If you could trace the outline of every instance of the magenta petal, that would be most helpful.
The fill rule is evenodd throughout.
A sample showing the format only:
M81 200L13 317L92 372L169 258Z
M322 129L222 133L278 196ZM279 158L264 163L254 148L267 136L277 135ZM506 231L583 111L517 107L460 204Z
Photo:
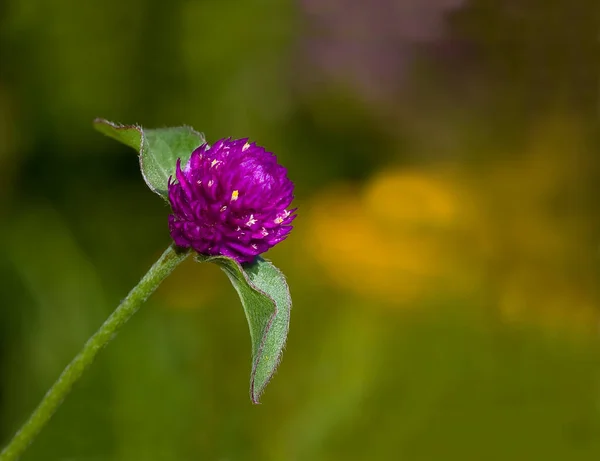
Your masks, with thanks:
M293 199L294 184L288 178L286 169L278 164L274 155L246 139L233 140L229 138L218 141L211 147L206 144L199 147L193 152L187 165L182 169L178 160L175 175L169 182L168 193L173 213L169 217L169 231L176 244L209 255L223 255L235 259L241 263L252 261L256 255L263 253L286 237L293 227L289 225L296 216L295 209L288 209Z

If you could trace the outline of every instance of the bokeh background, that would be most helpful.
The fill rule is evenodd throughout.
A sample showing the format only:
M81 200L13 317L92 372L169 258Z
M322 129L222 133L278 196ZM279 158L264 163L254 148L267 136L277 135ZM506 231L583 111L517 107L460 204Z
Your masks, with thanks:
M77 351L169 243L166 205L143 185L134 152L92 130L94 117L152 127L188 124L205 133L210 142L226 136L249 137L276 153L296 183L299 214L291 237L267 255L287 276L295 303L285 358L258 407L249 401L250 341L242 309L224 274L215 266L187 262L172 275L99 358L22 460L143 461L526 460L594 460L600 458L600 295L598 288L600 255L597 0L130 0L76 1L4 0L0 5L0 438L7 441Z

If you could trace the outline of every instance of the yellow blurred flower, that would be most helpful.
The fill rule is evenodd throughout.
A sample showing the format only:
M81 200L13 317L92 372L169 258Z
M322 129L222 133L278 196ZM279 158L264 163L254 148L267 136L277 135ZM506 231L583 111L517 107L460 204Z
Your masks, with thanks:
M447 227L455 223L459 210L458 197L453 185L443 178L439 178L430 173L414 171L391 170L393 171L384 171L377 175L368 183L363 195L363 201L366 211L376 220L384 223L395 224L413 227L419 226L428 227Z
M315 198L311 213L308 218L310 229L306 240L311 253L338 286L358 294L400 304L418 299L438 290L461 290L465 287L464 272L456 269L463 265L456 250L456 231L461 227L461 216L466 207L451 179L428 172L394 170L383 172L372 179L362 192L347 186L336 186Z
M379 172L362 188L337 185L315 197L307 222L306 248L334 285L352 293L398 306L407 306L433 295L474 296L483 289L493 291L500 316L505 322L535 326L545 330L597 334L600 320L600 308L591 278L571 277L573 268L592 267L587 246L591 241L585 208L577 201L581 194L580 183L586 180L585 145L582 132L576 119L561 115L547 117L532 129L530 138L522 150L471 169L464 165L460 171L447 166L434 169L392 169Z

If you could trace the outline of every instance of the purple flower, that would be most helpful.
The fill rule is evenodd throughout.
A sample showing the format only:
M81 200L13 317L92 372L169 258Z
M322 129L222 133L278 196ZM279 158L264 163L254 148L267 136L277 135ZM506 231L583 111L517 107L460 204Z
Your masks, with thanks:
M178 158L176 169L176 183L169 177L168 194L173 212L169 217L170 233L176 245L207 255L223 255L234 259L241 263L249 262L286 238L292 228L291 223L295 217L295 209L288 209L292 201L294 185L288 178L286 168L278 164L275 155L254 143L248 143L247 139L235 140L229 138L220 140L212 146L204 144L196 149L183 169Z

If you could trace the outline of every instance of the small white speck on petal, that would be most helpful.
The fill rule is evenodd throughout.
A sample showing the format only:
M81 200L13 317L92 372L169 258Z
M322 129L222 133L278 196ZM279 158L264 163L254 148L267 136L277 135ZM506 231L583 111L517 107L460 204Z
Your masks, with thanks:
M246 226L251 226L257 222L258 221L254 218L253 214L251 214L249 219L246 223Z
M282 223L284 219L288 217L290 215L290 211L286 210L283 211L285 212L283 212L279 215L277 217L274 221L274 223L278 224Z

